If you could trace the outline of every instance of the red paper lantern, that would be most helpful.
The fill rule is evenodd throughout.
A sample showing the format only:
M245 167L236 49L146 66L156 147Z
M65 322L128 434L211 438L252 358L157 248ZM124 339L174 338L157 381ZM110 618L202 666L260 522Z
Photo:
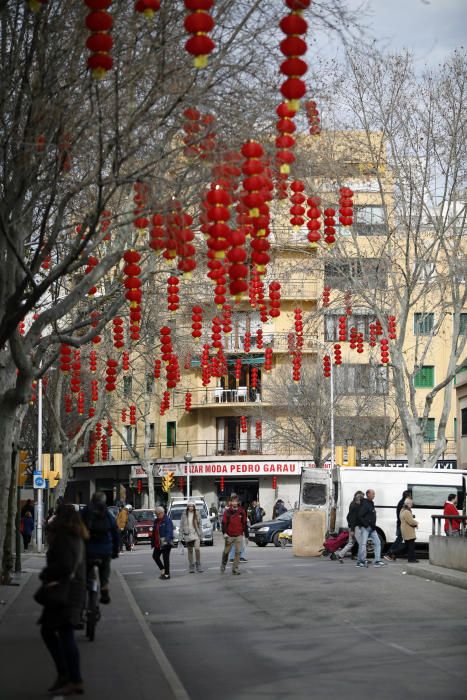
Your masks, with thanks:
M247 420L246 416L241 416L240 419L240 428L242 433L247 433Z
M305 107L309 125L309 133L312 135L318 135L321 131L320 121L318 109L315 101L311 100L305 102Z
M106 388L105 386L107 392L111 392L115 391L116 387L116 379L118 363L117 361L109 357L106 362Z
M328 246L330 246L335 243L335 235L336 231L335 226L335 210L332 208L327 208L324 211L325 220L324 218L324 227L325 241Z
M192 395L189 391L185 393L185 410L186 412L190 412L191 411L192 399Z
M342 226L348 226L352 225L353 221L353 192L350 188L346 187L341 187L339 191L339 214L340 212L339 221Z
M273 476L272 479L272 488L275 492L277 488L277 476Z
M345 315L339 317L339 341L344 343L347 339L347 316Z
M389 342L386 338L382 338L380 342L381 362L383 364L388 364L389 362Z
M202 68L206 66L208 61L208 57L215 47L215 44L208 34L214 28L214 21L212 17L208 12L214 4L213 0L185 0L185 6L190 12L185 19L185 30L193 36L186 42L185 47L186 51L194 56L194 64L195 68Z
M71 354L72 352L70 347L65 344L61 344L60 349L60 355L59 359L60 365L60 370L63 372L69 372L71 368Z
M286 34L286 38L280 43L280 49L286 59L281 65L280 71L287 77L281 87L281 93L286 100L289 107L296 112L299 107L299 101L304 95L306 91L306 86L301 77L307 72L307 64L300 57L306 53L307 47L306 42L300 37L306 34L307 28L307 22L302 16L302 11L308 6L309 2L305 0L300 6L295 2L291 12L280 21L280 28Z
M396 321L396 316L390 315L392 316L388 316L388 335L389 339L394 340L398 339L397 338Z
M331 287L327 286L326 285L323 289L322 296L322 306L324 307L328 307L330 303L330 301Z
M320 205L321 201L319 197L316 196L308 198L307 203L309 206L307 213L308 220L307 225L309 232L307 236L310 243L310 248L316 248L317 244L321 237L319 231L321 226L320 217L321 216Z
M220 492L223 493L224 491L224 482L225 484L224 478L222 475L220 478Z
M270 346L265 349L265 354L264 371L268 371L272 370L272 366L273 350Z
M330 377L331 375L331 359L329 355L325 355L323 358L323 371L324 377Z
M262 424L261 420L256 420L255 425L255 434L257 439L260 440L262 436Z
M246 331L244 337L244 341L243 343L244 347L244 351L245 353L249 353L251 348L251 333L248 331Z
M137 0L135 3L135 11L144 15L148 19L152 19L157 11L160 9L160 0Z
M112 15L107 11L112 4L112 0L85 0L85 4L91 11L86 17L86 26L91 33L86 42L86 46L90 52L87 62L88 68L90 68L93 79L102 79L113 66L113 60L110 54L113 45L113 41L110 33L113 23Z
M341 345L339 344L334 344L334 362L337 366L342 364L342 356Z

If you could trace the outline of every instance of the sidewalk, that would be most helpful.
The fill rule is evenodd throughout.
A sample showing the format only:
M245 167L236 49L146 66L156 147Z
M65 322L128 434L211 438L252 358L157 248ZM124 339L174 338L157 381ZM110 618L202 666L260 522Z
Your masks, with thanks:
M407 565L407 573L411 575L418 576L422 578L439 582L444 584L449 585L467 590L467 573L430 564L428 561L424 562L419 565Z
M101 606L103 614L97 628L95 642L89 642L82 631L76 632L81 655L81 665L85 686L85 699L90 700L105 700L112 697L152 700L156 697L166 700L173 700L176 696L169 686L138 618L133 609L134 605L117 575L113 572L111 582L112 603L108 606ZM7 603L0 608L0 644L1 654L0 697L4 700L28 700L43 697L52 697L45 692L55 678L55 670L51 659L41 639L37 622L41 610L32 597L39 584L37 571L21 574L21 587L0 587L0 599ZM42 562L26 560L24 567L38 570Z

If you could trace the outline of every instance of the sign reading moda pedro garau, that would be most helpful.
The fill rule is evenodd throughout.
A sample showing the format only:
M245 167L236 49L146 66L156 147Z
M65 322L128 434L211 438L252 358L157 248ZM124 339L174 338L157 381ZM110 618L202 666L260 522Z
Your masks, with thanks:
M206 462L195 462L189 465L190 475L195 476L238 475L248 476L271 475L300 476L303 468L312 468L315 466L313 461L295 461L291 460L275 461L246 461ZM170 471L174 472L176 476L187 475L188 464L172 463L173 464L157 465L154 472L161 476Z

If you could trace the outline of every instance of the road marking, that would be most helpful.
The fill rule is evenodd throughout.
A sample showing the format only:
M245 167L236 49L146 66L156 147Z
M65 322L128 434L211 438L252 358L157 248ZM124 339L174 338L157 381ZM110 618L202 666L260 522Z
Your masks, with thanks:
M190 700L190 697L179 678L157 639L149 628L143 615L127 583L118 569L116 572L127 598L129 603L156 660L159 665L176 700Z

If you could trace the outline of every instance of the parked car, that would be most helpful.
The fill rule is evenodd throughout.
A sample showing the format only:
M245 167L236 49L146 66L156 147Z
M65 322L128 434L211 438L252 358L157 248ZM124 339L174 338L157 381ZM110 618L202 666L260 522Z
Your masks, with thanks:
M285 530L292 528L292 519L295 511L291 510L284 513L274 520L266 521L252 525L249 532L249 540L254 541L258 547L265 547L267 544L272 543L277 547L281 546L279 534Z
M213 546L213 529L206 502L203 498L195 498L189 499L194 501L198 514L201 520L202 528L202 532L201 545L209 546ZM179 528L182 513L186 510L188 499L173 499L170 503L168 510L168 516L172 519L174 526L174 545L177 546L179 539Z
M135 528L136 534L135 544L145 541L150 541L155 519L155 511L148 509L134 509L132 512L136 520L136 524Z

